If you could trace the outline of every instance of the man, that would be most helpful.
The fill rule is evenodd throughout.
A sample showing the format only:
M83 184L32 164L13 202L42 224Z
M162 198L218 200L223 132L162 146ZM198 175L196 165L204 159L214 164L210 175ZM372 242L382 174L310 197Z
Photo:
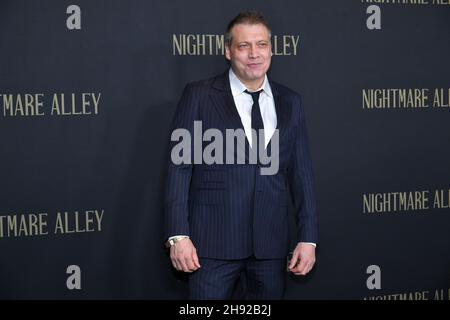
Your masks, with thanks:
M178 106L173 125L174 130L182 128L194 136L196 122L201 121L202 128L215 128L225 135L227 129L241 129L245 134L246 160L252 150L267 151L275 141L278 148L271 154L278 157L278 171L274 174L261 175L262 158L256 162L226 164L189 161L169 164L165 203L166 231L172 264L177 270L189 273L189 291L191 299L230 299L237 279L244 279L245 299L282 299L284 294L288 243L288 186L293 200L298 231L296 236L297 242L288 270L296 275L306 275L312 268L315 262L315 248L317 240L317 220L312 168L305 126L305 117L300 97L297 93L268 79L266 74L270 66L272 57L269 26L260 12L248 11L240 14L229 23L225 37L226 58L232 67L224 73L211 79L187 85ZM183 156L193 155L197 152L192 145ZM176 139L172 136L172 157ZM256 130L260 133L259 146L255 134Z

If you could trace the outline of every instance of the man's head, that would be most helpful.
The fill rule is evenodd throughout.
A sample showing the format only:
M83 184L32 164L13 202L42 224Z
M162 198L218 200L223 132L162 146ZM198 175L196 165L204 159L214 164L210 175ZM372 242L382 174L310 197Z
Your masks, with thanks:
M230 61L232 69L239 79L250 89L256 89L262 84L265 75L270 66L271 60L271 44L270 40L271 34L268 24L264 17L260 12L252 11L246 11L235 17L229 24L225 36L225 56Z

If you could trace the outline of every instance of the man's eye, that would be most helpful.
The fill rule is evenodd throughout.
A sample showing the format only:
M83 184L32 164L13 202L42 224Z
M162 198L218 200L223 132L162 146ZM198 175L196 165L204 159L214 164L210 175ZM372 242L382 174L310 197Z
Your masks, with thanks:
M268 44L264 42L265 43L260 43L258 44L260 48L261 47L266 47Z
M243 49L243 48L247 48L249 46L246 44L240 44L239 43L238 48Z

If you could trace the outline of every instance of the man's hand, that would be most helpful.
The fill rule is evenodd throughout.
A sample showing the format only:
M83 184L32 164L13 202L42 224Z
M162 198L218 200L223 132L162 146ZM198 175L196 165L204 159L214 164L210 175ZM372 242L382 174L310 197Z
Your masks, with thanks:
M201 267L199 263L199 260L197 255L196 250L192 242L189 238L184 238L186 239L181 240L174 245L170 247L170 257L173 265L176 270L190 273L196 270Z
M315 263L315 246L311 244L299 242L294 250L292 258L289 267L290 271L296 275L306 275L313 267Z

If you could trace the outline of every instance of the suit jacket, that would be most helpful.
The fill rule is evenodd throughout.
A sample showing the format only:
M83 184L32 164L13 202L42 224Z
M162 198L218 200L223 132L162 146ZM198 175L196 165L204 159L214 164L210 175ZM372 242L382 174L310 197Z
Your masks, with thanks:
M170 159L165 194L165 236L182 235L189 235L197 251L198 256L219 259L242 259L252 255L261 259L274 259L283 258L287 255L289 238L288 233L288 190L290 190L297 224L297 242L317 242L317 226L316 203L313 174L306 130L304 112L299 94L269 79L274 98L279 134L279 171L274 175L259 175L259 164L211 164L173 164ZM189 84L185 87L174 118L172 129L185 128L194 136L194 121L202 121L202 129L216 128L225 134L225 129L244 129L233 99L229 83L228 72L210 79ZM191 156L193 154L194 138L192 140ZM178 143L176 140L170 144L171 148ZM246 151L249 146L246 140Z

